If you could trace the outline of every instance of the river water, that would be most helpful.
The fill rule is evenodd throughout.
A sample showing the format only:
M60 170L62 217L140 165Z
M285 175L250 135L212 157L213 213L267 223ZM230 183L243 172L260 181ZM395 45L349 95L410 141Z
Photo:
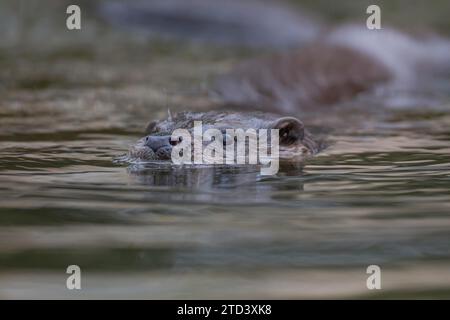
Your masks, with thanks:
M113 163L113 158L126 152L129 145L139 138L148 121L166 116L167 106L173 111L210 109L206 89L213 77L226 71L236 60L257 54L251 50L221 49L195 45L158 42L150 44L139 38L127 39L121 33L109 32L94 23L88 25L91 35L78 35L66 44L63 30L46 41L46 23L24 31L28 43L3 43L0 57L0 298L345 298L450 297L450 81L443 79L430 83L420 92L388 92L381 97L362 98L326 112L307 112L299 116L312 131L326 140L329 147L301 168L282 168L277 176L260 176L256 167L211 167L179 168L168 164L137 166ZM82 290L68 291L65 286L68 265L79 265L82 271ZM382 270L382 290L368 290L366 268L374 263Z

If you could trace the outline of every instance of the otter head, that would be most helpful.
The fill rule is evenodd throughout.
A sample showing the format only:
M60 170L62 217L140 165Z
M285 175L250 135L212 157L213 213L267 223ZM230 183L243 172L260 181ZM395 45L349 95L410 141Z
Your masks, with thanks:
M171 116L166 120L151 122L147 127L146 132L147 136L143 137L130 149L129 156L134 159L145 160L170 160L173 147L182 142L181 136L176 139L172 138L172 132L176 129L186 129L192 133L195 121L202 121L204 129L219 129L223 134L223 141L224 147L228 142L229 137L226 133L227 129L253 129L257 130L264 129L278 129L279 137L279 152L280 160L293 161L299 161L308 156L315 154L318 150L317 145L313 140L301 121L293 117L283 117L279 118L271 114L251 113L228 113L218 112L196 113L189 112L176 114L174 117Z

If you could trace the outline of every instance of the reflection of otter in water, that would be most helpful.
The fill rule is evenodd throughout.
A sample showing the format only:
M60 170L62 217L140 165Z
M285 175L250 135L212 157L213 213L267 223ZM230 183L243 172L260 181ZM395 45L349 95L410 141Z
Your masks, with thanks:
M162 166L156 163L151 163L144 166L130 166L128 170L131 175L135 177L138 182L145 184L159 186L180 186L192 188L203 188L207 189L213 186L220 186L224 187L231 186L235 186L239 184L244 184L255 180L259 173L256 167L244 166L186 166L182 167L175 165L168 165Z
M156 201L170 200L171 202L176 201L192 201L221 202L225 203L229 201L237 202L242 201L244 202L266 200L271 197L276 197L276 191L285 191L286 185L284 184L271 183L270 177L266 178L260 175L260 171L257 166L241 165L236 165L232 166L222 165L211 166L207 165L198 165L180 166L169 163L154 162L143 165L138 164L129 166L128 171L131 178L138 184L147 185L158 187L175 187L180 188L178 192L159 192ZM281 164L278 175L298 177L302 175L303 171L302 163L285 162ZM295 180L289 184L289 189L303 190L305 183L301 180ZM242 190L233 196L231 196L223 190ZM191 193L186 191L191 189L205 191ZM246 196L250 193L254 194L251 199ZM256 184L255 181L261 182Z

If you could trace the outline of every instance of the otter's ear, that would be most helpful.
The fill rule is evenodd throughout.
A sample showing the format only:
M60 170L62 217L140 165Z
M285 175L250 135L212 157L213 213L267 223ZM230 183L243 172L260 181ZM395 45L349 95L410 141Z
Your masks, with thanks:
M295 142L300 140L300 141L304 139L304 127L303 123L299 120L293 117L283 117L278 119L273 123L272 128L275 129L279 129L280 144L291 144Z
M147 126L145 130L145 134L147 135L153 132L153 130L154 130L157 123L157 121L151 121Z

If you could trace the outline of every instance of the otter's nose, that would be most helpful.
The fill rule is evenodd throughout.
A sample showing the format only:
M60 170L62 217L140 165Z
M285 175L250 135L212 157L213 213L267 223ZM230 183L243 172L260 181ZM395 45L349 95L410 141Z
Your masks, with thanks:
M147 136L145 139L145 145L152 149L155 152L162 147L170 147L175 145L182 141L181 140L177 141L171 141L171 136L167 135L165 136Z
M145 139L145 145L150 148L154 151L156 152L159 148L170 145L170 136L147 136Z

